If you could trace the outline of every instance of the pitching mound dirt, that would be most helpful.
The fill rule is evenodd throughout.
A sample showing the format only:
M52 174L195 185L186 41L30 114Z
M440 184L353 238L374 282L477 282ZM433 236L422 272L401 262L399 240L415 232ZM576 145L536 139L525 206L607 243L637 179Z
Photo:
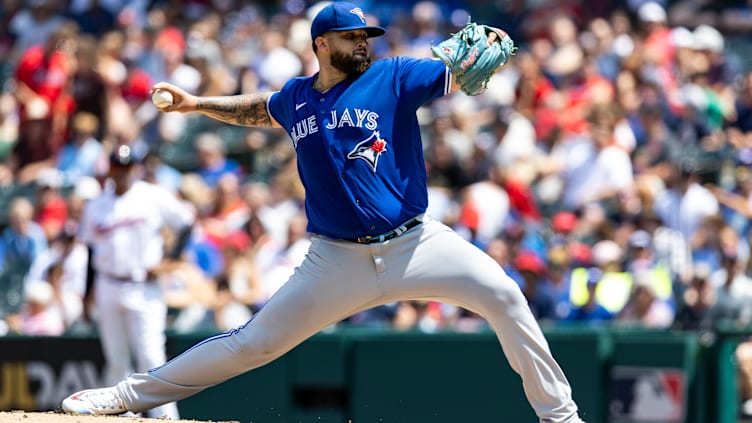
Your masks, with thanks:
M13 411L9 412L0 412L0 423L163 423L168 422L172 423L185 422L189 422L198 423L207 421L188 420L171 420L134 417L102 416L88 416L74 415L61 412L36 412ZM220 422L209 421L213 423L240 423L236 421L230 422L226 421Z

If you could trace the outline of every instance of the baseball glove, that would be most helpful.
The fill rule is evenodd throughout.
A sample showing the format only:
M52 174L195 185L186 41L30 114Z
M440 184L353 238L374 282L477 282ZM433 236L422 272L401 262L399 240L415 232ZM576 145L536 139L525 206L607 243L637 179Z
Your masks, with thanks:
M516 48L512 39L503 30L489 26L476 24L471 22L459 31L446 40L431 48L434 55L445 63L455 77L463 92L472 96L480 94L486 91L488 82L497 68L507 62L508 58L515 52Z

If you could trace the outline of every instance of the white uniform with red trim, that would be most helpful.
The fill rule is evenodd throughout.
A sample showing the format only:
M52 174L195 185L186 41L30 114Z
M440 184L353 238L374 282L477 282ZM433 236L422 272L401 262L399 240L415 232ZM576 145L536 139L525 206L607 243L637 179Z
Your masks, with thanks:
M165 350L165 332L167 310L160 287L156 281L147 280L147 271L158 265L163 257L164 244L161 229L168 226L176 230L191 224L194 218L193 210L181 202L171 193L158 186L141 181L135 181L128 191L119 197L110 188L87 204L82 217L79 235L82 242L93 248L94 267L96 271L95 290L96 317L99 328L99 334L107 366L105 383L114 384L134 371L145 372L166 362ZM154 416L178 417L177 407L172 403L153 409L149 413Z

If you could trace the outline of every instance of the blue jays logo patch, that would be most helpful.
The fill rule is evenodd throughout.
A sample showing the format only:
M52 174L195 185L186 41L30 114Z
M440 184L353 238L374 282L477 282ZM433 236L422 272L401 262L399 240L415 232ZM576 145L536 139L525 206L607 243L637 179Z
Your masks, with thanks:
M373 131L370 137L358 143L352 151L348 153L347 158L352 159L361 159L367 162L372 168L375 173L379 157L379 156L388 150L386 148L387 142L380 137L380 131Z
M366 23L366 19L364 14L362 10L359 8L355 8L349 11L349 12L359 17L363 24L364 23L365 24Z

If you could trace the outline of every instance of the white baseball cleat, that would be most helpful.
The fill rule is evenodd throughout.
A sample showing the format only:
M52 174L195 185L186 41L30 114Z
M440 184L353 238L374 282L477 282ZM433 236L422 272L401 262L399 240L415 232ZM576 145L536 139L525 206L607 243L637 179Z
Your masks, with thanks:
M128 411L126 406L115 387L107 387L109 388L91 389L80 391L64 399L62 403L62 409L67 412L86 415L106 415L121 414Z

